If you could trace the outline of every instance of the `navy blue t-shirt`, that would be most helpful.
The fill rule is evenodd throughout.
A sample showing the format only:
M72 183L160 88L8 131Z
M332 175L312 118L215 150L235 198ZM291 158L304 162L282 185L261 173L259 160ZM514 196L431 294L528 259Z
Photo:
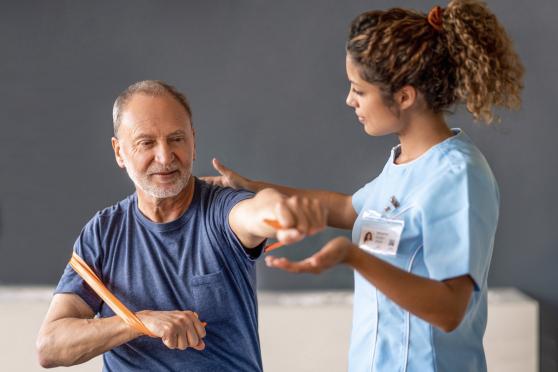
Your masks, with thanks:
M199 351L189 348L185 351L168 349L160 339L143 336L104 353L104 371L262 371L258 327L256 288L255 259L261 254L263 245L251 250L245 249L235 235L228 222L229 211L240 201L252 197L252 193L214 186L196 179L194 195L190 206L180 218L170 223L157 224L147 219L139 210L135 193L115 205L97 213L86 225L75 243L75 252L85 260L105 284L131 311L152 310L189 310L198 312L200 319L208 323L205 350ZM76 293L101 317L114 316L113 312L68 265L54 293Z

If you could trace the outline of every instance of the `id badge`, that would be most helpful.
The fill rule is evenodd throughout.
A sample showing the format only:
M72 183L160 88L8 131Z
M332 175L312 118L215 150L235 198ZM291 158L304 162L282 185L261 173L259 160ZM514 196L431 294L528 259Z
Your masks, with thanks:
M391 219L384 217L379 213L373 210L364 211L362 218L361 229L359 241L359 247L364 250L371 253L387 255L396 255L401 236L404 226L404 220Z

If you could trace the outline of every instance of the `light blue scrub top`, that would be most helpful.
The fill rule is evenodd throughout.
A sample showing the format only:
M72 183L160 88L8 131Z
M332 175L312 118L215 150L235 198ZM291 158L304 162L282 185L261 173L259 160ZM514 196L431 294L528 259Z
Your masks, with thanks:
M352 198L353 206L358 215L353 230L353 242L358 245L361 229L363 212L371 210L384 213L387 218L402 219L405 224L396 256L376 254L378 258L413 274L441 281L469 274L476 285L462 323L452 332L446 333L399 307L359 274L355 271L355 289L352 332L349 359L349 371L401 372L456 371L486 372L486 364L482 341L486 325L487 311L487 277L498 219L499 195L497 183L485 158L461 129L453 129L454 135L433 147L414 161L399 165L393 163L399 152L399 147L394 148L388 161L380 175L355 193ZM385 213L384 209L393 195L401 205Z

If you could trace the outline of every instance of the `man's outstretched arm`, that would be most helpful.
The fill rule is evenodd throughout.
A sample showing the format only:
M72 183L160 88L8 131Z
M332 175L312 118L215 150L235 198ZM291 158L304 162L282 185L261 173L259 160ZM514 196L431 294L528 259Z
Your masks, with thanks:
M86 362L94 357L121 345L142 335L140 332L127 325L123 320L116 316L104 318L94 318L94 314L90 307L76 294L56 294L53 298L49 309L39 332L36 344L39 362L42 367L47 368L62 366L69 366ZM145 310L136 314L153 334L161 338L163 343L169 348L185 350L188 346L198 350L203 350L205 345L202 339L205 335L205 329L194 313L190 311L151 311Z

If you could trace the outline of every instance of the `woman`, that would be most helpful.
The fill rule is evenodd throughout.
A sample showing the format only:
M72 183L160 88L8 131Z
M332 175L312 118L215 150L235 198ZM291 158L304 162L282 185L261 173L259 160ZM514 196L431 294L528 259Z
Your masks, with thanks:
M456 104L463 103L475 119L490 123L495 119L491 109L498 107L519 108L523 69L507 35L494 16L482 2L471 0L454 0L444 9L435 6L427 16L411 10L395 9L362 13L352 22L347 47L346 68L351 87L346 103L353 108L366 133L372 136L396 134L401 142L392 151L382 173L351 196L332 192L296 189L249 180L235 173L214 160L214 166L222 176L206 178L209 182L256 191L271 186L287 194L318 198L329 211L328 224L334 227L352 229L352 241L344 237L334 238L314 255L300 262L270 256L266 257L266 265L288 271L318 273L338 264L347 264L355 270L355 295L349 366L350 371L487 371L482 341L486 323L487 277L498 218L499 200L498 186L484 157L462 130L448 128L443 113ZM369 232L374 239L363 241Z

